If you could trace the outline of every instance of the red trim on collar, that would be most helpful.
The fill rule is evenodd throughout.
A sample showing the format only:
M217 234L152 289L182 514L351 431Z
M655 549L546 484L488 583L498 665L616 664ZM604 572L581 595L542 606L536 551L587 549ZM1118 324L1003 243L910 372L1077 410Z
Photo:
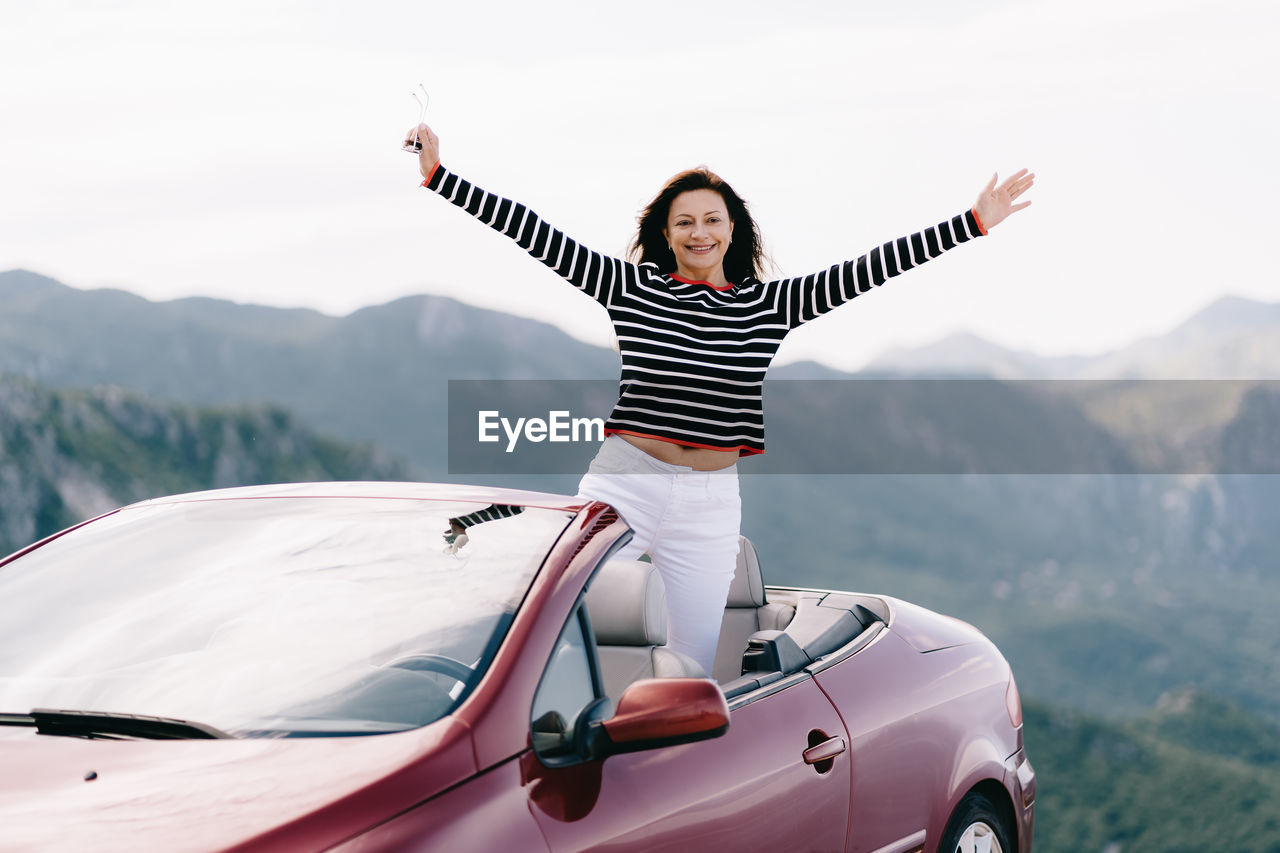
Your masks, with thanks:
M699 284L708 286L716 290L721 291L731 289L734 285L730 283L723 286L717 286L706 281L698 280L687 280L673 273L668 276L675 281L687 284Z

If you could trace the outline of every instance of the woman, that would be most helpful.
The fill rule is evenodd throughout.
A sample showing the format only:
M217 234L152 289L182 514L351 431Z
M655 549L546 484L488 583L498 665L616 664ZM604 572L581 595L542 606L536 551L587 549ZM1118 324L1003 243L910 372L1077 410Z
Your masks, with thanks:
M620 556L629 559L648 552L665 581L668 610L668 647L691 656L710 674L723 610L736 563L740 510L736 465L739 456L764 452L762 384L769 363L788 331L957 245L984 234L1030 202L1014 203L1034 182L1025 168L997 186L994 175L971 209L922 232L887 243L858 258L806 277L763 282L761 240L744 201L721 178L702 168L672 177L641 215L629 263L592 252L551 227L523 205L483 191L440 165L438 137L423 123L407 133L405 147L420 143L420 168L425 186L505 235L607 308L617 335L622 362L619 399L604 428L608 437L580 484L579 495L613 504L636 532Z

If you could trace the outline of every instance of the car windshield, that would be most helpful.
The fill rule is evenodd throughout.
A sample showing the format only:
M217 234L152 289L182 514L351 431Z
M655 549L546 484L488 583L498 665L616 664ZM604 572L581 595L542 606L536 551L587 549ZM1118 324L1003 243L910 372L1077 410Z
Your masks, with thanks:
M293 497L186 501L138 505L74 530L0 569L0 714L47 708L150 715L195 721L238 736L352 735L396 731L427 724L450 712L482 675L546 555L573 515L568 511L431 500Z

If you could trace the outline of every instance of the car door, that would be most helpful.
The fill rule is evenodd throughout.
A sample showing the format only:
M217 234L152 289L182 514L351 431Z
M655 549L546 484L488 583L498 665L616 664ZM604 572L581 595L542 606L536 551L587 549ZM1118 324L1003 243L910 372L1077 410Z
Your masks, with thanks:
M818 682L840 707L848 727L853 790L850 850L865 853L884 849L911 850L923 844L931 817L945 808L945 797L959 739L951 727L964 725L963 715L948 709L946 698L953 684L966 676L937 663L937 656L920 655L891 631L881 631L867 648L817 673Z
M587 621L577 612L567 624L541 684L533 709L532 738L536 746L521 762L522 781L531 811L552 850L737 850L845 850L850 799L850 770L843 748L848 738L839 715L810 675L803 672L734 699L727 733L715 739L657 748L551 768L546 764L564 760L574 738L572 721L601 696ZM541 759L538 751L548 743L560 743L558 757Z

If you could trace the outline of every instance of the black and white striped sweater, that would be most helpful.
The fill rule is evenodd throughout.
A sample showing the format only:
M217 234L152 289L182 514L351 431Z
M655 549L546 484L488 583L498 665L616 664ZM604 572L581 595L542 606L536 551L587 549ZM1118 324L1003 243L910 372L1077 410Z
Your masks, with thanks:
M918 233L883 244L863 256L812 275L762 282L752 277L724 288L660 272L653 263L636 265L589 250L546 223L524 205L485 191L439 165L422 184L502 234L607 308L618 339L622 363L619 399L605 425L605 434L624 433L655 438L686 446L738 451L741 456L764 452L763 383L767 368L788 332L891 278L983 233L972 209Z

